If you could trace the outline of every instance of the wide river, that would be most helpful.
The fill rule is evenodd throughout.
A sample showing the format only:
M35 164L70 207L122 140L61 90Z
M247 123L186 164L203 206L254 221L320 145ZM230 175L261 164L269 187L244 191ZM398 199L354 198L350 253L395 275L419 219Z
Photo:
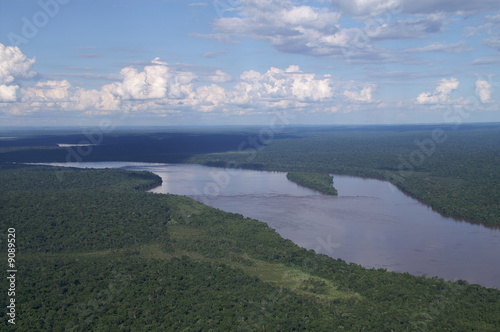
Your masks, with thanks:
M440 215L427 206L404 194L391 184L383 181L346 176L334 176L334 184L340 195L336 197L324 195L292 183L286 179L286 173L214 168L197 165L136 163L128 162L97 162L99 163L59 164L52 165L100 168L122 168L132 170L148 170L162 177L163 185L150 191L158 193L169 193L189 196L211 206L227 211L237 213L266 222L283 237L291 240L300 246L370 268L384 268L390 271L407 272L416 275L436 276L452 281L460 279L490 287L500 288L500 230L449 218Z

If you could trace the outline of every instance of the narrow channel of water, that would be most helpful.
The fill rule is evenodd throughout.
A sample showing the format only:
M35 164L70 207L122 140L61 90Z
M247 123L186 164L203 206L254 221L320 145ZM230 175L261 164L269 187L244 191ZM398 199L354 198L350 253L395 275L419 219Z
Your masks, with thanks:
M162 176L163 185L152 190L152 192L185 195L222 210L238 213L266 222L282 236L303 247L370 268L384 268L390 271L407 272L417 275L437 276L449 280L465 280L488 287L500 288L500 267L498 255L500 251L500 230L441 216L430 208L407 196L390 183L377 180L346 176L334 176L334 184L339 193L338 197L326 196L288 181L285 173L244 170L230 170L194 165L137 163L123 162L101 162L78 164L56 164L68 166L100 168L123 168L133 170L147 170Z

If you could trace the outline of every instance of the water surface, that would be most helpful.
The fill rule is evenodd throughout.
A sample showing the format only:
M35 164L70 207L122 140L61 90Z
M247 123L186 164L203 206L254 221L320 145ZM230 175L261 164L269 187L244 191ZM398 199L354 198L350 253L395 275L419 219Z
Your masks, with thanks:
M309 189L301 187L287 180L286 173L245 170L230 170L194 165L117 162L101 162L78 164L57 164L82 167L107 168L123 168L133 170L148 170L162 176L163 185L152 190L157 193L169 193L189 196L209 205L226 211L238 213L266 222L282 236L303 247L370 268L384 268L390 271L407 272L417 275L437 276L449 280L466 280L470 283L478 283L484 286L500 288L500 230L441 216L430 208L407 196L390 183L377 180L346 176L334 176L334 184L339 193L338 197L324 195Z

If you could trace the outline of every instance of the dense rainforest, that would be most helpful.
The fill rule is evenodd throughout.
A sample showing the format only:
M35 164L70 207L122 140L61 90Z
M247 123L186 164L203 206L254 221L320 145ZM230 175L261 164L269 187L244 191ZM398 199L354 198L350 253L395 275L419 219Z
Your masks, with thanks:
M149 193L142 190L158 184L162 180L154 174L113 169L96 170L24 165L4 164L0 167L0 228L4 251L9 228L16 228L16 329L25 331L277 331L497 331L500 324L500 291L462 282L449 282L436 278L417 277L407 274L368 269L304 249L281 237L264 223L209 207L186 197ZM5 309L0 312L3 326L8 325ZM2 303L7 303L7 292L2 292ZM8 279L2 282L4 290L8 289Z
M0 139L0 162L131 161L156 162L197 163L214 166L233 167L290 172L308 172L355 175L388 180L410 195L431 206L440 213L484 224L500 223L500 124L463 124L457 125L357 126L283 127L253 127L248 128L230 127L183 130L179 129L146 128L108 131L98 128L82 130L3 130L1 134L7 139ZM59 143L72 144L95 144L90 146L68 147L58 147Z
M332 184L333 180L333 176L325 173L303 172L288 172L286 176L288 180L289 180L297 184L311 189L316 190L324 194L331 195L338 195L337 191Z

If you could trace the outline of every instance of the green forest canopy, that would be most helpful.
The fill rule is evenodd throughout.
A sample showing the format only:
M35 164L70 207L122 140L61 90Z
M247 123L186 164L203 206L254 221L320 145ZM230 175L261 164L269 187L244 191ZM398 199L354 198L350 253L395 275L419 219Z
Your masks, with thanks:
M288 172L286 176L288 180L289 180L297 184L311 189L316 190L324 194L331 195L338 195L337 190L332 186L333 176L325 173L303 172Z
M463 124L459 126L442 125L394 126L349 126L289 127L269 133L269 128L245 128L237 127L211 128L181 131L177 129L145 128L126 131L120 130L105 135L97 129L84 131L93 135L71 131L4 131L3 136L17 138L0 140L0 162L103 161L186 162L225 167L234 167L291 172L309 172L366 176L390 181L409 194L444 214L481 223L500 223L500 173L497 168L500 163L500 124ZM98 145L84 148L58 148L57 143L83 143L98 143Z
M360 331L496 331L500 323L500 291L462 282L446 282L441 279L417 277L407 274L368 269L304 249L281 237L264 223L208 207L186 197L148 193L134 189L148 187L158 183L158 176L145 172L137 173L120 170L85 170L40 166L0 165L0 230L15 227L18 238L18 267L21 272L17 290L18 315L17 328L25 331L154 330L330 331L335 330ZM7 324L4 309L0 314L3 324Z

